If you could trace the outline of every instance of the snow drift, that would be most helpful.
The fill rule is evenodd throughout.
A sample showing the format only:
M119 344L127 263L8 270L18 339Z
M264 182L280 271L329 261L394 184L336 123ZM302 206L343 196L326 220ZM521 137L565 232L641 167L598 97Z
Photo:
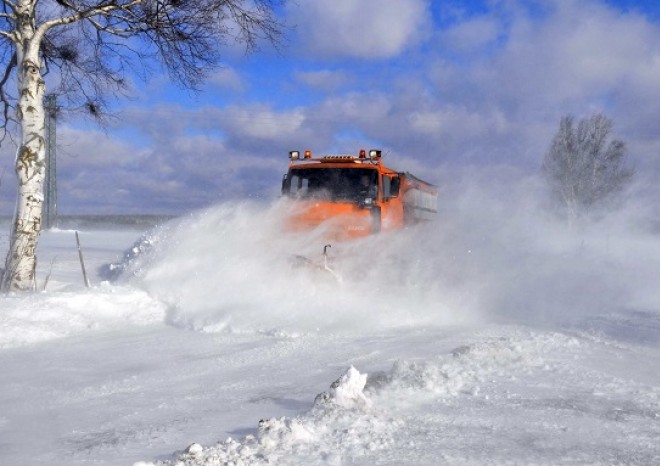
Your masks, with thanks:
M255 465L428 464L506 464L511 461L523 464L554 464L558 460L577 463L618 461L622 463L652 461L658 451L652 444L658 428L649 428L648 419L657 419L660 393L653 388L606 376L602 373L574 375L575 368L564 363L595 348L589 340L550 332L539 333L513 330L505 337L486 337L482 341L457 348L449 354L424 361L397 361L389 371L368 377L351 366L327 391L317 396L311 410L293 418L283 417L259 421L256 434L237 440L230 438L208 447L194 443L168 460L152 463L138 462L135 466L167 466ZM544 415L538 424L516 425L521 407L526 402L539 403L533 408ZM575 449L565 448L570 432L579 432L586 443ZM518 436L542 440L542 446L523 449L514 440ZM483 431L499 416L511 421L497 420L505 434L495 432L485 437ZM547 391L547 382L558 378L566 380L554 386L568 398L553 398L552 391ZM611 448L612 437L623 430L626 434L620 445ZM480 418L471 411L483 410L487 404L490 417ZM507 390L499 392L495 381L503 381ZM576 420L574 411L582 411L582 419ZM597 426L589 439L583 434ZM632 405L629 398L634 393L638 395ZM582 393L588 387L593 393ZM444 438L428 438L430 434ZM510 445L506 437L514 439Z
M145 292L138 289L105 285L101 285L92 290L64 291L51 294L37 294L30 296L18 296L14 295L2 298L2 315L0 319L0 349L60 338L92 330L120 328L150 324L162 321L165 310L163 305L149 297Z

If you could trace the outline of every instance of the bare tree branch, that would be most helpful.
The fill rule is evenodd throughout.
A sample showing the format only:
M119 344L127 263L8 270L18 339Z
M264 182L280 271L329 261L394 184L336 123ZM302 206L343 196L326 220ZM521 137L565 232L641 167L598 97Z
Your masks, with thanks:
M11 58L5 69L5 71L0 81L0 104L3 116L3 120L1 125L2 133L0 137L0 144L4 141L7 135L7 126L10 120L9 112L12 107L5 92L5 86L17 64L16 54L14 52Z

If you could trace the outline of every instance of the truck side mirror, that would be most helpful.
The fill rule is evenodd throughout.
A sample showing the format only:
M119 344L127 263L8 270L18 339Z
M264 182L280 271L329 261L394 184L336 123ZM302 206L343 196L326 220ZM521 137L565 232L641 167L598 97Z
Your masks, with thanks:
M284 195L288 193L290 187L288 181L289 181L288 178L287 174L284 174L282 181L282 186L281 191L282 195Z

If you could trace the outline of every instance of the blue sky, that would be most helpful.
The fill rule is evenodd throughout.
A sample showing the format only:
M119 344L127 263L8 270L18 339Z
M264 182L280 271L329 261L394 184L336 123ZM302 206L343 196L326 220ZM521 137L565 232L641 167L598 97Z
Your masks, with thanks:
M200 93L193 94L169 83L166 74L154 73L146 83L135 81L131 98L116 103L117 116L106 129L65 116L58 125L59 209L61 213L180 213L232 198L272 199L277 196L289 149L310 149L316 152L355 152L361 148L382 148L394 169L409 170L438 184L467 167L495 173L507 168L525 174L535 173L563 114L581 117L600 111L615 121L615 136L626 141L640 182L654 179L660 168L660 7L657 2L622 0L526 0L460 1L420 0L287 0L280 14L289 28L278 52L264 43L260 51L247 57L240 45L224 48L224 67L212 72ZM0 171L6 170L0 189L0 214L12 213L15 193L12 177L13 151L6 147L0 153Z

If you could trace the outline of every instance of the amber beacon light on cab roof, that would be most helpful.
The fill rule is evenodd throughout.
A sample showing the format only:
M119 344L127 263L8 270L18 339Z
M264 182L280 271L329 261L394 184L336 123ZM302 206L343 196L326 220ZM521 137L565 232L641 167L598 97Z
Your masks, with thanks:
M433 218L437 211L437 188L407 172L398 172L385 166L382 160L382 152L378 150L360 150L358 155L324 155L313 158L311 151L291 151L289 169L282 182L282 195L296 201L296 206L286 224L291 231L310 230L323 225L329 238L340 240L356 238L379 232L396 230L413 223Z

